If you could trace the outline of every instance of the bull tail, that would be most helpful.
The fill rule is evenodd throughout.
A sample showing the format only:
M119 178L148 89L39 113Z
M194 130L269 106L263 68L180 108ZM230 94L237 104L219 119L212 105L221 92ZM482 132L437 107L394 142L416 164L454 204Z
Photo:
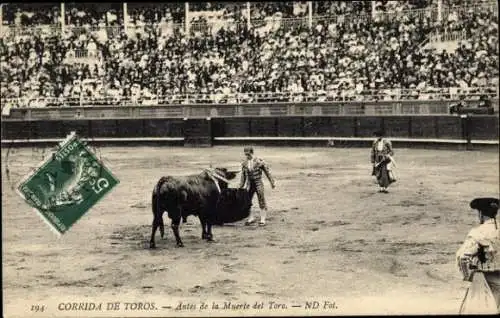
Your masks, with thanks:
M165 232L164 228L163 217L160 217L159 220L159 226L160 230L161 238L164 238Z
M164 227L162 214L160 210L159 209L159 197L157 194L153 194L152 197L152 207L154 219L153 222L153 227L159 227L161 236L163 239L164 235Z
M165 232L164 227L163 216L162 218L163 210L161 209L160 202L160 189L163 184L166 180L166 177L161 177L157 183L153 192L152 199L152 207L154 219L153 223L153 227L159 227L161 236L163 238Z

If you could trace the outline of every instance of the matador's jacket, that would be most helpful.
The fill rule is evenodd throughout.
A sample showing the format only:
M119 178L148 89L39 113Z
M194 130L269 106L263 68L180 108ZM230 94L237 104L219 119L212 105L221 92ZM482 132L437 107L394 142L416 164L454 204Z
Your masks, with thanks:
M496 301L497 309L500 313L500 231L496 219L492 218L487 220L482 224L472 229L468 234L465 240L457 252L456 257L457 264L466 281L471 281L473 276L473 271L480 271L484 273L486 281L489 286Z
M469 276L466 270L463 266L463 262L475 263L479 270L485 272L500 271L500 230L497 225L495 219L492 218L487 220L482 224L472 229L468 234L464 242L456 253L457 263L465 278ZM482 260L478 259L482 257ZM482 249L481 254L480 249Z
M264 195L264 186L262 178L262 173L263 171L271 184L274 185L274 180L270 172L270 168L262 159L258 158L253 158L253 159L244 161L241 166L242 170L240 185L240 188L243 188L246 183L246 188L249 192L250 200L252 200L255 193L257 193L259 204L260 209L267 209L267 207Z
M371 163L374 164L379 162L385 159L385 157L389 155L392 156L394 155L393 151L392 144L389 140L382 138L383 139L378 139L373 142L371 152Z

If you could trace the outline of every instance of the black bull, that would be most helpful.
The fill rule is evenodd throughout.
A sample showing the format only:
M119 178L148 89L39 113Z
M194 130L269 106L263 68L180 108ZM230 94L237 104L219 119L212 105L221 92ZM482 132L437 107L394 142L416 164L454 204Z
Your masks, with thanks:
M212 172L205 171L200 174L183 177L173 177L169 176L161 177L154 188L152 196L152 207L154 219L152 225L152 233L150 243L150 248L155 248L155 233L159 226L162 239L164 235L163 213L167 211L168 216L171 220L171 227L175 236L178 247L182 247L183 243L179 234L179 226L181 219L185 219L189 215L198 215L202 228L202 239L213 241L212 225L234 222L243 219L249 215L251 203L247 191L242 189L229 189L227 183L222 179L231 180L236 177L237 172L231 172L224 168L217 168Z

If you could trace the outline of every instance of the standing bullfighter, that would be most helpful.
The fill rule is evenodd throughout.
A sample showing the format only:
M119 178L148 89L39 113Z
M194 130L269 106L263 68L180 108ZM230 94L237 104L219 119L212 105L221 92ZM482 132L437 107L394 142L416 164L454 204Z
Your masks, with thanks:
M394 154L391 141L387 139L383 138L383 133L380 131L378 131L373 134L378 138L372 143L371 154L371 162L373 165L372 175L376 176L380 188L379 192L383 192L387 193L389 191L387 189L390 184L396 181L394 174L392 170L393 169L394 161L392 157Z
M478 313L489 310L492 312L500 313L500 230L496 221L496 217L499 207L499 200L495 198L477 198L471 201L470 206L473 209L478 210L480 225L472 229L459 249L456 254L457 264L466 281L473 281L461 306L460 313Z
M244 187L246 182L246 189L249 191L250 201L252 201L254 194L257 193L260 211L260 220L259 225L264 226L266 222L267 211L267 207L264 194L264 186L262 178L262 172L264 172L270 183L272 188L275 189L275 181L272 176L268 165L260 158L254 157L254 151L252 147L245 147L244 152L246 159L242 164L241 168L242 170L240 188ZM254 213L251 212L245 224L249 225L255 222L255 218Z

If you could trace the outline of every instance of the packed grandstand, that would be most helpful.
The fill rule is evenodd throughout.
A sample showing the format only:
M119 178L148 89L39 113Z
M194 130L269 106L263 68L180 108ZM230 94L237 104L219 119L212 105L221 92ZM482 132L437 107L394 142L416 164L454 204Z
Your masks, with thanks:
M498 1L415 0L411 1L331 1L293 2L99 3L10 3L1 5L0 54L1 103L10 107L32 107L90 105L151 105L207 103L300 102L476 98L483 94L498 96Z

